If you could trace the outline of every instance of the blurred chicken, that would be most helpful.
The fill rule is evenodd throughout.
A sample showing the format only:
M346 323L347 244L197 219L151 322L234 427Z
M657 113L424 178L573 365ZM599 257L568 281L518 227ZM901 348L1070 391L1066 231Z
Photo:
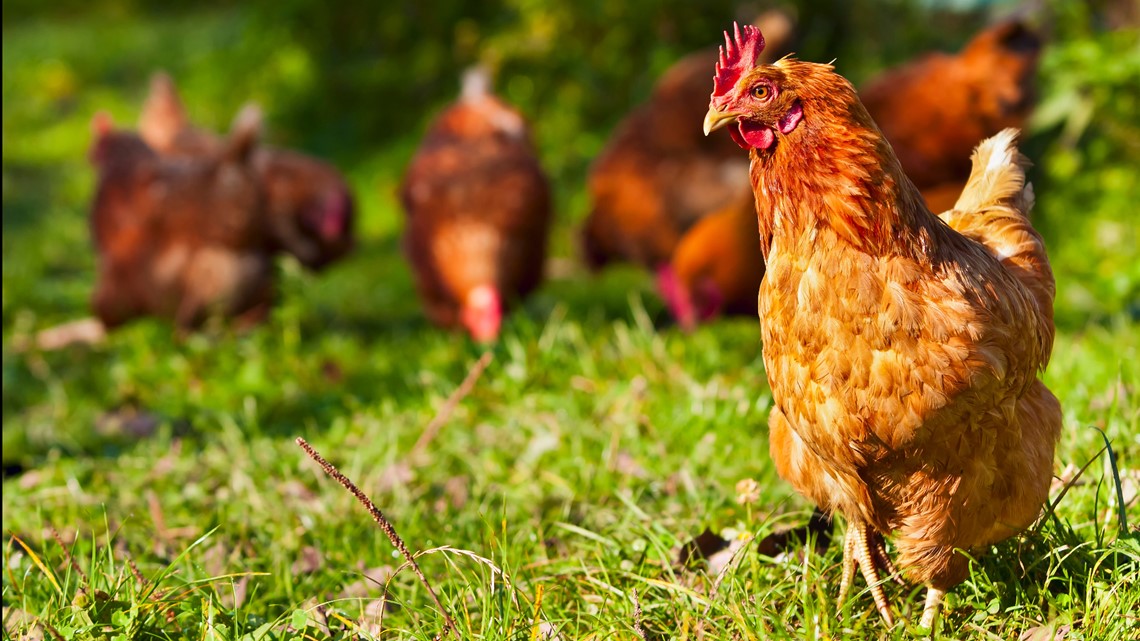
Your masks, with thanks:
M764 262L760 249L756 223L756 205L751 189L747 189L737 200L726 207L701 219L685 233L675 250L669 265L658 270L658 289L674 317L683 329L688 331L722 313L755 316L757 294L764 272Z
M506 305L534 290L541 283L551 215L551 197L547 179L540 166L523 116L490 93L490 76L480 68L465 73L460 100L437 117L410 163L399 192L407 217L404 245L427 316L439 326L465 328L478 342L497 339Z
M95 315L109 329L140 316L150 315L172 319L181 330L196 327L213 314L239 316L248 323L261 319L271 303L273 277L270 252L265 232L263 196L250 164L260 127L260 113L248 109L238 116L231 134L219 144L218 152L205 159L169 160L161 158L135 134L115 129L108 115L98 114L92 122L94 140L89 157L99 176L91 217L91 229L98 256L99 271L92 303Z
M347 254L353 247L354 202L350 190L339 172L329 164L297 152L269 147L257 147L252 158L252 164L265 194L270 236L273 248L293 255L308 268L318 270ZM191 125L174 83L168 75L159 73L152 78L150 91L139 119L139 132L143 139L161 155L173 157L206 157L216 153L223 143L219 136Z
M758 30L748 26L726 37L704 126L706 133L726 126L732 139L749 151L761 246L768 269L758 294L764 361L773 400L769 421L771 454L779 474L826 512L840 511L848 521L840 595L841 603L859 567L887 624L894 620L880 583L880 570L892 568L881 537L892 534L903 575L929 587L920 625L931 628L944 594L968 576L969 557L1029 526L1038 517L1050 486L1054 449L1061 431L1061 407L1038 377L1052 350L1054 281L1042 240L1028 220L1034 194L1023 173L1028 162L1015 148L1016 130L1005 130L977 147L969 180L954 209L940 218L931 212L850 84L830 66L785 59L769 66L758 62L764 39Z
M605 149L592 165L588 182L592 209L582 229L582 244L586 262L595 270L611 262L628 261L654 270L666 265L682 233L705 214L730 205L748 188L748 165L733 144L723 137L704 138L696 125L707 107L708 71L718 58L715 47L688 55L673 66L659 79L648 101L634 110L619 124ZM770 36L775 53L791 45L793 29L791 19L784 13L772 10L756 20Z
M960 190L970 172L970 153L980 141L1006 128L1023 126L1036 100L1035 78L1042 45L1040 37L1020 21L1010 20L985 29L967 44L959 54L933 53L868 81L860 93L861 100L893 147L909 178L923 191L943 187Z
M905 172L920 189L929 209L938 213L950 209L958 199L970 173L969 152L974 146L1008 126L1022 127L1033 104L1036 65L1041 45L1036 36L1019 22L1005 22L983 31L957 56L931 53L907 65L885 72L863 90L865 106L895 150ZM682 236L672 257L671 268L658 276L660 293L682 327L690 328L721 313L755 314L757 293L764 272L755 220L755 210L744 206L708 216Z

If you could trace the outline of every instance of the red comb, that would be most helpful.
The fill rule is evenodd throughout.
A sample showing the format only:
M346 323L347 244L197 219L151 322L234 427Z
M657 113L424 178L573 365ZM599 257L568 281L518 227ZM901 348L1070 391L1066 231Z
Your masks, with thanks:
M713 96L727 95L745 72L755 67L765 46L765 41L760 29L752 25L746 25L742 28L734 21L734 37L730 38L729 33L725 31L725 43L720 49L720 56L715 68Z

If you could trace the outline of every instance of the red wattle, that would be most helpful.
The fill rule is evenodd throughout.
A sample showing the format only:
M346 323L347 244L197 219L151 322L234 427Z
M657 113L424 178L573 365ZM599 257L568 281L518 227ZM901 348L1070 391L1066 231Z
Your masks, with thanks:
M735 125L730 125L728 128L730 136L737 145L746 151L751 149L751 145L745 140L739 130L739 126Z
M775 138L774 131L769 127L743 120L739 124L740 135L749 147L760 149L767 149L775 144Z

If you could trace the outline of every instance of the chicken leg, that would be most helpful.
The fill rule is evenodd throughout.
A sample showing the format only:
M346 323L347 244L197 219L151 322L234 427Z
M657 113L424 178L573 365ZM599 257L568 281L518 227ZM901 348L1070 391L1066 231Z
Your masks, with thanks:
M934 621L938 614L944 596L947 592L929 586L922 616L920 620L920 626L929 629L933 631Z
M843 603L854 579L855 567L858 566L868 584L878 611L888 626L894 626L894 621L886 597L881 585L880 570L886 570L888 574L897 577L897 572L886 554L881 537L869 525L849 520L844 545L843 570L838 601L839 605Z

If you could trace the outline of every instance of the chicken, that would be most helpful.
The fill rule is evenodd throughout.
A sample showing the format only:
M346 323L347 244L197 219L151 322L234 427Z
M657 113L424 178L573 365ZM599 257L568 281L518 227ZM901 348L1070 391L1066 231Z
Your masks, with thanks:
M1006 130L980 144L973 156L971 176L954 209L940 218L932 213L848 81L827 65L784 59L770 66L759 63L764 37L750 25L729 36L718 64L704 130L727 127L731 137L749 152L760 242L767 269L758 297L764 361L773 399L769 420L771 454L780 475L824 510L843 514L847 521L840 603L850 587L856 565L870 585L878 609L889 625L894 619L879 582L879 570L891 568L881 537L892 535L903 575L928 587L921 625L931 627L944 594L968 575L968 559L958 549L975 554L1031 525L1047 496L1061 420L1060 404L1038 378L1052 351L1054 282L1042 240L1028 221L1034 195L1023 174L1027 161L1015 148L1016 131Z
M748 189L748 164L727 139L702 137L696 125L705 110L709 69L717 58L715 47L688 55L668 70L658 81L649 100L634 110L619 124L605 149L592 165L588 181L592 208L583 226L581 241L586 262L595 270L611 262L628 261L654 270L667 264L682 233L703 215L727 206ZM793 24L785 13L772 11L756 20L780 42L774 50L790 45Z
M867 85L860 94L869 112L895 150L905 172L920 189L929 209L937 213L953 208L969 176L969 151L977 144L1005 128L1022 126L1034 101L1033 81L1040 49L1039 38L1020 22L1005 22L983 31L957 56L931 54L887 72ZM681 237L671 261L671 269L663 270L658 279L660 290L674 316L684 328L722 313L753 314L763 269L753 209L739 208L734 216L722 211L700 222Z
M757 293L764 274L764 261L760 250L756 224L756 205L751 189L746 189L735 201L722 209L703 218L687 231L678 244L668 265L658 270L657 283L658 289L674 317L683 329L690 331L698 325L722 313L755 315Z
M212 313L241 317L246 323L258 320L267 312L272 296L273 272L265 229L263 198L249 160L260 129L260 114L254 109L240 114L232 132L212 157L192 160L163 160L134 133L116 130L108 115L98 114L93 121L94 142L89 157L99 176L90 222L98 257L98 277L91 303L96 316L106 328L113 328L139 316L150 315L173 319L181 330L197 327Z
M343 257L353 248L354 199L344 179L334 167L322 161L294 151L260 146L253 153L252 164L265 195L270 237L273 249L291 254L308 268L318 270ZM173 157L206 157L216 153L224 142L219 136L191 125L172 78L162 73L154 75L138 124L141 138L161 155Z
M970 171L970 153L980 141L1006 128L1023 126L1036 100L1035 78L1042 45L1040 37L1019 20L1007 20L984 30L969 42L959 54L933 53L868 81L859 94L864 105L893 147L909 178L924 192L943 186L959 193ZM948 202L930 203L932 211L945 211L938 204L953 204L956 195Z
M483 342L496 340L507 305L533 291L541 282L551 216L551 195L549 185L532 145L528 126L519 113L490 93L490 78L485 71L476 67L464 75L461 99L436 118L410 163L400 188L400 198L407 215L404 250L413 268L417 288L428 318L442 327L464 327L474 339Z

